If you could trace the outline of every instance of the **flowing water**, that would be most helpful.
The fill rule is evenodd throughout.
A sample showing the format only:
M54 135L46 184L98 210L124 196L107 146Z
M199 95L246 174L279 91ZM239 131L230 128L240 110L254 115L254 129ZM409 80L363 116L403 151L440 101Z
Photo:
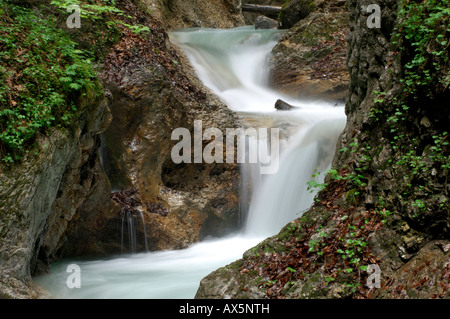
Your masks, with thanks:
M265 238L275 234L286 224L298 217L311 206L315 194L309 191L306 184L317 171L324 172L330 167L337 139L344 127L346 120L343 107L319 101L301 101L284 96L268 87L267 64L270 52L282 33L276 30L255 30L252 26L226 30L192 29L170 33L171 40L183 49L202 82L237 114L246 128L280 128L280 151L279 170L274 174L261 175L260 164L242 163L241 168L242 181L241 206L243 222L242 232L230 237L196 244L186 250L153 252L116 256L102 260L64 260L52 265L51 273L34 280L56 298L123 298L188 299L194 297L201 279L212 271L242 257L244 252ZM69 264L77 264L81 270L81 289L69 289L66 283L71 273L66 272ZM276 111L274 105L279 98L299 108L289 111Z

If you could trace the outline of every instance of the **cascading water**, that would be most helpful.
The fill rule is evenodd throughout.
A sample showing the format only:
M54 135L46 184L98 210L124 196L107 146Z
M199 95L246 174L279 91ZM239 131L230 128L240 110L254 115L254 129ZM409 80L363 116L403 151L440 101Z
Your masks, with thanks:
M155 298L162 299L193 298L201 279L212 271L241 257L243 252L252 247L263 239L276 233L286 224L297 217L312 204L314 195L309 192L306 185L315 171L324 171L330 166L337 138L345 126L345 116L343 107L336 107L328 103L297 101L270 89L267 84L267 57L282 32L275 30L255 30L252 26L226 30L193 29L170 33L171 40L184 50L201 80L240 117L245 127L264 128L280 128L280 160L278 173L270 175L260 175L260 164L241 164L242 186L241 200L244 219L242 234L215 241L202 242L182 251L168 251L118 256L107 260L85 261L63 261L53 264L51 274L34 279L49 292L52 296L60 298ZM66 271L68 264L77 264L82 268L81 289L67 289L66 281L69 275ZM279 98L299 108L284 112L275 111L274 104Z
M279 170L276 174L263 176L259 172L259 165L245 164L241 166L241 170L244 184L242 198L244 210L248 211L245 230L247 234L259 236L269 236L275 234L285 225L310 207L315 196L307 190L307 183L316 170L322 172L328 169L335 151L336 142L345 125L345 117L343 107L336 107L332 104L321 102L307 102L284 96L268 87L267 61L271 50L281 35L280 30L256 30L252 27L242 27L230 30L207 30L201 29L176 32L171 34L171 39L184 50L204 84L225 102L227 106L239 114L244 123L249 122L253 125L280 128L283 134L281 143L282 151ZM279 98L299 108L288 112L276 111L274 105ZM253 195L250 195L248 183Z
M123 254L126 247L128 252L133 253L137 253L137 227L139 227L139 223L142 223L142 229L143 227L145 249L148 253L148 244L147 237L146 232L147 234L146 226L143 213L139 211L139 216L137 216L133 213L128 211L122 214L121 223L121 250ZM125 243L128 242L128 245Z

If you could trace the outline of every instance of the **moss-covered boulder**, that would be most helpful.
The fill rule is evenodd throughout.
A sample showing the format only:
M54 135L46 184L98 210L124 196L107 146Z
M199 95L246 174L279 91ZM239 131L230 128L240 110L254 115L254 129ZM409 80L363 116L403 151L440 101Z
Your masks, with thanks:
M326 3L316 2L306 17L302 19L291 28L287 32L272 51L272 57L270 61L270 80L272 85L284 93L296 98L313 99L325 99L339 101L345 101L348 94L348 88L349 76L346 64L347 45L346 40L348 21L348 13L341 3L335 3L331 1Z

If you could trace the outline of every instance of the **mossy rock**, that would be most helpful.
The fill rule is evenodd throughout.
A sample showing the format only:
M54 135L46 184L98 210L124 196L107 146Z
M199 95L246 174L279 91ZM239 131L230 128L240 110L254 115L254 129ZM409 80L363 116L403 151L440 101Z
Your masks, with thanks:
M305 18L313 11L314 7L314 1L310 0L288 0L283 6L281 11L279 17L281 24L282 29L288 29L294 26L296 23Z

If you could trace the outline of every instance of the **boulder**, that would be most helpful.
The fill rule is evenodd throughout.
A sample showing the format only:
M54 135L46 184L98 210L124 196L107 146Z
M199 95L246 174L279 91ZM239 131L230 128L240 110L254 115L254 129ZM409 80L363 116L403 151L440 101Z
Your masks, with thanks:
M279 25L278 21L275 20L267 17L265 16L258 16L255 20L255 29L276 29L280 26Z
M106 58L102 77L106 79L106 85L111 93L111 109L113 121L104 135L104 165L113 189L125 195L130 193L130 202L140 203L136 207L137 211L141 211L146 225L148 246L149 250L181 249L207 236L218 236L232 228L237 222L239 208L238 191L240 178L237 165L211 163L189 164L185 163L175 164L171 157L172 147L180 141L172 141L172 131L178 128L193 130L194 120L202 120L204 127L215 127L223 130L237 126L237 121L233 113L222 103L206 91L198 79L181 51L170 43L164 30L156 23L152 26L153 38L146 43L125 39L116 45ZM144 249L144 241L139 241L137 251Z
M152 16L159 20L166 29L170 30L194 27L213 28L230 28L245 25L244 18L241 11L241 0L217 0L213 1L207 0L192 0L188 1L182 0L145 0L147 8L152 11Z
M312 10L314 6L314 0L288 0L285 4L282 9L280 15L280 22L281 28L285 29L289 29L293 27L296 23L303 19L307 17Z
M286 111L294 109L295 107L282 100L279 99L275 104L275 108L278 110L282 111Z
M342 8L338 7L331 10L317 4L316 9L288 31L273 49L270 64L270 82L275 88L292 97L304 99L322 99L342 102L346 100L348 93L349 73L346 65L347 45L346 39L348 20L348 13Z

